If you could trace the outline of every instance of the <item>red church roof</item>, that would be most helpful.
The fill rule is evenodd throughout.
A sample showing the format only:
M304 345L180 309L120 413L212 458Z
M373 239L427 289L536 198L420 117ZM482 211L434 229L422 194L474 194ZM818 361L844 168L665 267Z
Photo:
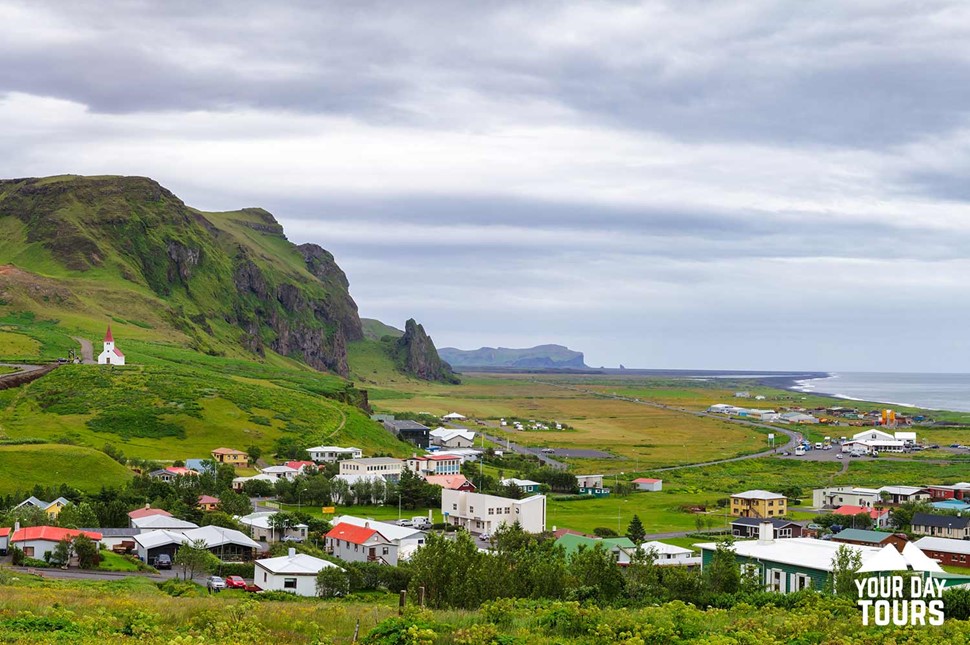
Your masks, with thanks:
M118 348L114 348L113 351L115 354L121 357L124 357L123 351L122 353Z
M113 336L112 334L110 325L108 325L106 335L104 339L104 342L114 342L113 340Z
M38 540L57 542L63 539L72 539L82 534L91 539L99 542L103 538L101 533L74 530L48 526L31 527L23 528L15 532L10 539L10 543Z

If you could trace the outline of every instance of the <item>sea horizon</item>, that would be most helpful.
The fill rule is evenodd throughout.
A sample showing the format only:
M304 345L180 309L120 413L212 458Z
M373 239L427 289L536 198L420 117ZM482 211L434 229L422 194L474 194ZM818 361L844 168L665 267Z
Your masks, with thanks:
M865 401L883 404L932 410L970 412L970 373L890 372L866 372L832 371L826 376L815 376L796 380L787 389L808 394L821 395L851 401Z

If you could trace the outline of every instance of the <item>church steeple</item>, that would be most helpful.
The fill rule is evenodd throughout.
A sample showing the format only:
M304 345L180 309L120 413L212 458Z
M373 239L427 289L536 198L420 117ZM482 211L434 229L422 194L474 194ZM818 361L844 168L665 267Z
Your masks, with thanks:
M105 344L106 343L113 343L113 337L110 325L110 323L107 327L106 335L104 339Z

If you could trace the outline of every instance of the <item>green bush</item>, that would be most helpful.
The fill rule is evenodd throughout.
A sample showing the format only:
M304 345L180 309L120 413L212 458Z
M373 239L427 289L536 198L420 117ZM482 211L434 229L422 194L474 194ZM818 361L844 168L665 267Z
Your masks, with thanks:
M224 563L218 566L219 575L223 577L233 576L234 575L250 579L254 578L255 574L255 565L252 563Z

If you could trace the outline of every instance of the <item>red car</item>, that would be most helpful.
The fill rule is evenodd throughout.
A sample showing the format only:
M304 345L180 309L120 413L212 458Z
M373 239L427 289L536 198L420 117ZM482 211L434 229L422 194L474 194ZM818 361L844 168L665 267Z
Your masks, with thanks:
M245 590L247 588L247 584L243 578L239 576L228 576L225 580L226 588L233 589L241 589Z

